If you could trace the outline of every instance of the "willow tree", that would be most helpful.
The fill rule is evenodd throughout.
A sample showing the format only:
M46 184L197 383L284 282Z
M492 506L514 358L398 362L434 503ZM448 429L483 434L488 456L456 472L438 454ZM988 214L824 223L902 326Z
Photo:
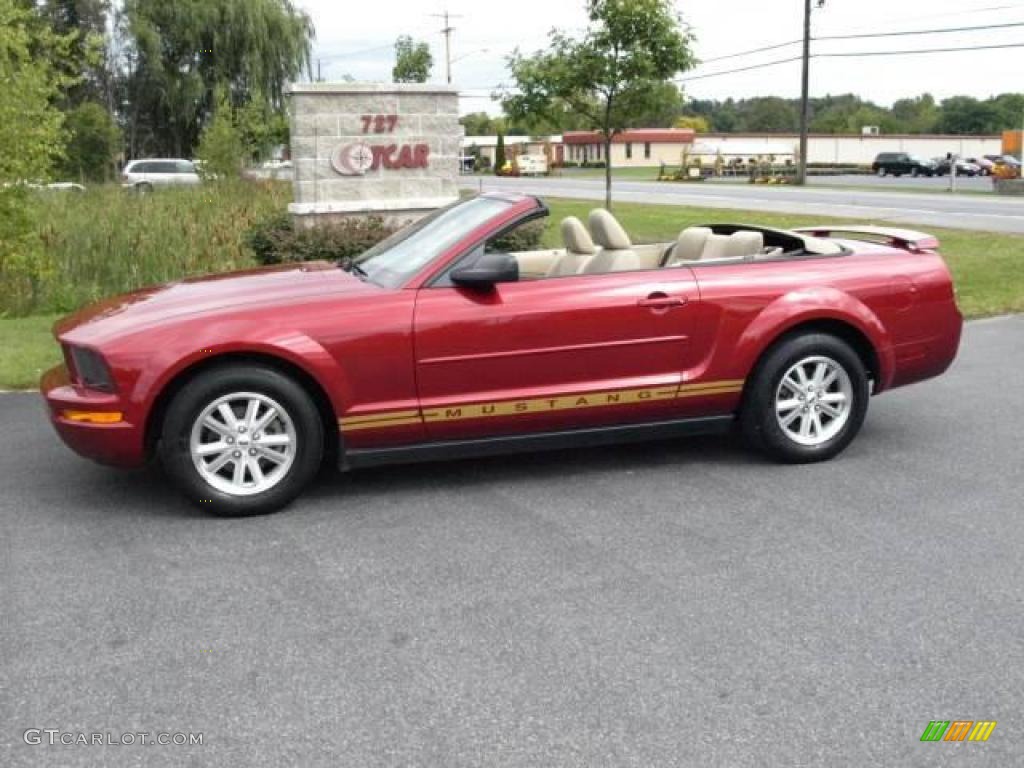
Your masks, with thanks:
M508 60L515 87L505 93L502 102L505 111L512 119L535 119L568 108L585 119L588 127L599 132L605 151L606 207L611 208L611 175L610 148L614 136L629 126L636 115L650 112L664 93L664 82L694 65L691 49L692 36L682 25L671 0L587 0L589 24L580 38L552 29L548 48L525 57L517 49Z
M129 150L134 157L145 152L178 155L190 154L216 104L215 94L223 91L233 106L242 107L255 97L267 99L274 108L282 108L284 87L309 69L310 49L314 31L310 18L289 0L125 0L118 27L124 40L127 72L124 93Z

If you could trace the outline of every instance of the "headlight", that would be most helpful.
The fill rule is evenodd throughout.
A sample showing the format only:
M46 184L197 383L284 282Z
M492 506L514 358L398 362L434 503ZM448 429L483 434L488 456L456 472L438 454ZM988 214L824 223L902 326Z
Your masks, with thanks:
M112 377L108 367L99 353L87 348L68 345L65 348L65 357L75 381L82 386L106 392L112 392L114 389Z

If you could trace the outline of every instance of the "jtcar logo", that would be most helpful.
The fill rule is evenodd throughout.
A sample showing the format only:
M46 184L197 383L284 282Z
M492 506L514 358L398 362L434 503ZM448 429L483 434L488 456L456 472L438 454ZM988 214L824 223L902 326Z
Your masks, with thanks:
M996 725L996 721L930 721L919 741L946 741L955 742L970 741L987 741Z
M71 746L134 745L138 744L147 745L203 745L203 733L130 732L119 734L108 732L87 733L83 732L64 732L57 729L40 729L32 728L24 731L23 736L24 743L30 745L46 744L51 746L60 745Z

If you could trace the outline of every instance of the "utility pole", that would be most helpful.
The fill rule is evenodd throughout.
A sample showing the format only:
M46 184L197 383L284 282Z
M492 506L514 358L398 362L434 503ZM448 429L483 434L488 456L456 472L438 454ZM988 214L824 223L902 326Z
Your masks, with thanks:
M458 16L451 14L446 10L441 14L430 14L433 16L442 18L444 22L444 26L440 31L445 37L446 80L449 85L452 81L452 71L451 67L452 63L451 52L451 34L454 30L450 23L450 18L455 18Z
M804 0L804 24L802 66L802 79L800 121L799 160L797 171L796 185L804 185L806 181L809 110L809 72L812 0ZM823 0L819 0L819 7L823 4Z

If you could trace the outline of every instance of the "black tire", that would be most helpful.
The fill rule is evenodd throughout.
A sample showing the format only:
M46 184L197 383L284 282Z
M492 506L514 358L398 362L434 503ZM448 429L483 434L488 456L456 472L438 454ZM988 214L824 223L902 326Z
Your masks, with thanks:
M151 184L143 182L135 185L134 189L137 194L142 195L146 195L150 194L154 190Z
M912 178L916 178L920 175L918 169L912 169L911 174Z
M740 427L749 444L775 459L787 463L807 463L828 460L841 453L859 432L866 414L869 396L869 378L864 365L857 353L844 341L834 336L820 333L806 333L787 337L779 341L765 353L748 381L740 416ZM848 416L840 429L828 439L816 445L803 445L795 441L780 424L776 414L776 396L783 378L798 362L817 357L827 358L840 366L849 378L851 392Z
M159 453L166 471L186 497L203 509L219 515L236 516L263 514L280 510L298 496L317 473L324 453L324 428L317 407L303 387L286 375L274 369L257 365L246 364L221 366L201 373L181 388L168 407L162 426ZM289 420L295 436L291 462L267 490L244 495L228 492L211 484L195 465L190 448L193 426L205 409L220 398L237 393L252 393L281 407ZM262 461L268 472L278 471L275 463ZM214 477L214 481L230 485L229 477L221 481ZM235 447L243 448L240 437ZM242 470L243 481L249 470ZM233 451L233 456L243 455L238 451ZM257 478L250 474L253 484Z
M877 175L883 179L886 175L886 169L883 167L879 167L877 170Z

